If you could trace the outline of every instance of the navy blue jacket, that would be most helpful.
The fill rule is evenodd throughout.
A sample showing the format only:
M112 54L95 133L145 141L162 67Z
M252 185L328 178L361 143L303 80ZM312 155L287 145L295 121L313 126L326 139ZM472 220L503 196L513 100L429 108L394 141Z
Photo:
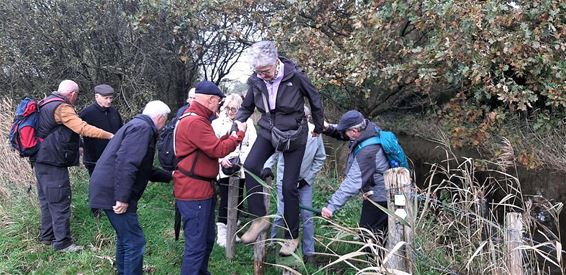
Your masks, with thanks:
M80 116L83 120L89 124L97 127L111 133L115 134L123 124L122 119L118 111L113 107L106 108L99 105L99 104L95 102L81 111ZM90 165L94 166L104 150L109 141L109 140L93 138L83 137L83 146L84 150L83 157L83 163L86 165Z
M112 209L116 201L129 202L128 212L137 211L137 202L143 194L149 180L154 181L167 182L172 180L171 173L158 168L153 167L156 140L158 131L150 117L145 115L137 115L120 129L110 141L98 161L90 179L89 190L89 204L91 208Z

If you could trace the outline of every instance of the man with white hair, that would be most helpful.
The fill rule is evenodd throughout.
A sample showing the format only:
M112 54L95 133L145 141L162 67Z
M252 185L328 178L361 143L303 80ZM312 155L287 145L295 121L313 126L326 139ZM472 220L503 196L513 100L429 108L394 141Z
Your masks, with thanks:
M75 245L71 238L70 226L71 204L71 192L68 167L79 165L79 135L87 137L103 139L111 139L113 134L90 125L79 117L73 106L79 95L79 85L71 80L63 80L57 90L40 102L40 106L37 132L39 137L44 138L37 154L31 158L37 179L37 185L41 214L41 226L39 238L40 242L47 245L52 244L55 251L74 252L82 249L82 247Z
M116 260L117 274L143 274L143 258L145 242L144 234L139 224L137 214L137 205L149 181L169 182L172 178L171 173L152 166L153 162L158 132L166 123L168 115L171 111L169 107L161 101L156 100L148 102L141 115L137 115L120 129L109 143L99 159L91 177L89 187L89 204L91 208L104 210L109 220L116 232Z

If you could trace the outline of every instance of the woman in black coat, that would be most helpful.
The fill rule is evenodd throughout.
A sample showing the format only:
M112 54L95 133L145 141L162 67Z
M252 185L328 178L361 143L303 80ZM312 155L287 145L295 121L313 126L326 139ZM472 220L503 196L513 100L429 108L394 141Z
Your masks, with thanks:
M274 43L270 41L260 41L251 46L251 55L254 72L248 80L249 89L235 120L245 122L257 108L262 114L259 124L258 136L244 164L245 168L255 175L259 175L266 160L273 154L276 149L283 151L285 169L282 181L283 186L284 216L288 229L285 235L286 240L280 251L281 256L289 256L294 252L298 244L299 222L299 205L297 184L308 133L304 111L305 97L309 102L315 127L312 134L317 135L323 132L323 112L319 94L301 69L291 61L283 57L279 56ZM241 238L244 243L250 243L255 241L260 233L269 227L269 220L265 216L266 212L262 187L253 177L249 176L246 180L249 212L259 218L254 221L247 232ZM273 129L283 131L297 131L289 148L275 148L278 144L272 142L272 135Z

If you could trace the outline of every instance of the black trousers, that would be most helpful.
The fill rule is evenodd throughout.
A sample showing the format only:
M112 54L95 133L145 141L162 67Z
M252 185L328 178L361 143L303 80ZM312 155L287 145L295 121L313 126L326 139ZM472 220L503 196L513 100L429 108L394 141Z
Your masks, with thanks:
M67 167L58 167L40 163L36 163L34 168L37 181L38 198L40 206L41 224L40 229L39 240L44 241L51 241L55 250L63 249L72 244L70 228L71 206L71 190L69 177L69 173Z
M306 135L303 135L304 141L302 146L292 151L283 153L284 159L284 173L282 181L282 187L284 206L284 218L289 230L285 230L285 238L297 239L299 235L299 195L297 185L299 175L306 144ZM259 135L258 136L244 164L245 168L254 174L259 176L265 162L275 151L270 141ZM259 217L266 215L263 190L263 186L259 183L251 176L247 174L246 179L246 186L248 198L248 209L251 214Z
M84 165L87 170L89 174L89 177L92 176L93 170L94 172L95 164L84 164Z
M228 197L229 177L219 179L217 183L218 187L218 191L220 199L219 204L219 212L217 222L227 224ZM243 191L245 183L245 179L239 179L238 198L238 207L237 216L239 216L240 212L243 208L241 203L243 199Z
M360 218L359 223L360 227L366 228L371 231L375 234L383 234L383 236L386 236L388 225L388 215L368 200L363 200L362 209ZM388 207L386 202L375 202L385 208Z

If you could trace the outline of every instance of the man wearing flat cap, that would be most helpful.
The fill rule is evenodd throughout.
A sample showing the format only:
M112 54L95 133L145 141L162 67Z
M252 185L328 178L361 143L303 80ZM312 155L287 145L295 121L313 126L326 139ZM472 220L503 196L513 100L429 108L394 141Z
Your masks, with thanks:
M214 182L219 172L218 159L226 156L233 151L243 140L247 124L236 121L237 131L218 138L213 130L210 119L218 110L224 97L224 93L211 81L202 81L195 86L195 98L185 113L180 117L174 133L174 150L178 163L173 175L176 203L182 217L184 235L185 239L184 252L181 268L181 274L208 274L208 261L214 245L216 234L216 228L214 215L215 203Z
M80 117L89 124L115 134L123 124L122 118L117 110L112 105L114 90L110 85L102 84L94 87L95 101L81 112ZM83 163L91 176L96 163L109 142L108 140L83 137Z
M364 198L359 222L359 226L367 229L371 231L376 235L385 233L387 228L388 215L373 204L379 204L387 209L387 201L383 175L390 167L389 163L380 144L373 144L366 146L362 146L360 151L354 149L364 141L372 137L376 136L380 128L374 123L368 120L359 112L355 110L350 110L343 115L337 125L327 124L325 121L325 127L324 134L335 138L339 140L350 141L349 147L350 151L347 161L344 179L339 188L328 201L327 206L322 209L322 216L326 218L331 218L336 211L342 208L349 198L361 193Z

